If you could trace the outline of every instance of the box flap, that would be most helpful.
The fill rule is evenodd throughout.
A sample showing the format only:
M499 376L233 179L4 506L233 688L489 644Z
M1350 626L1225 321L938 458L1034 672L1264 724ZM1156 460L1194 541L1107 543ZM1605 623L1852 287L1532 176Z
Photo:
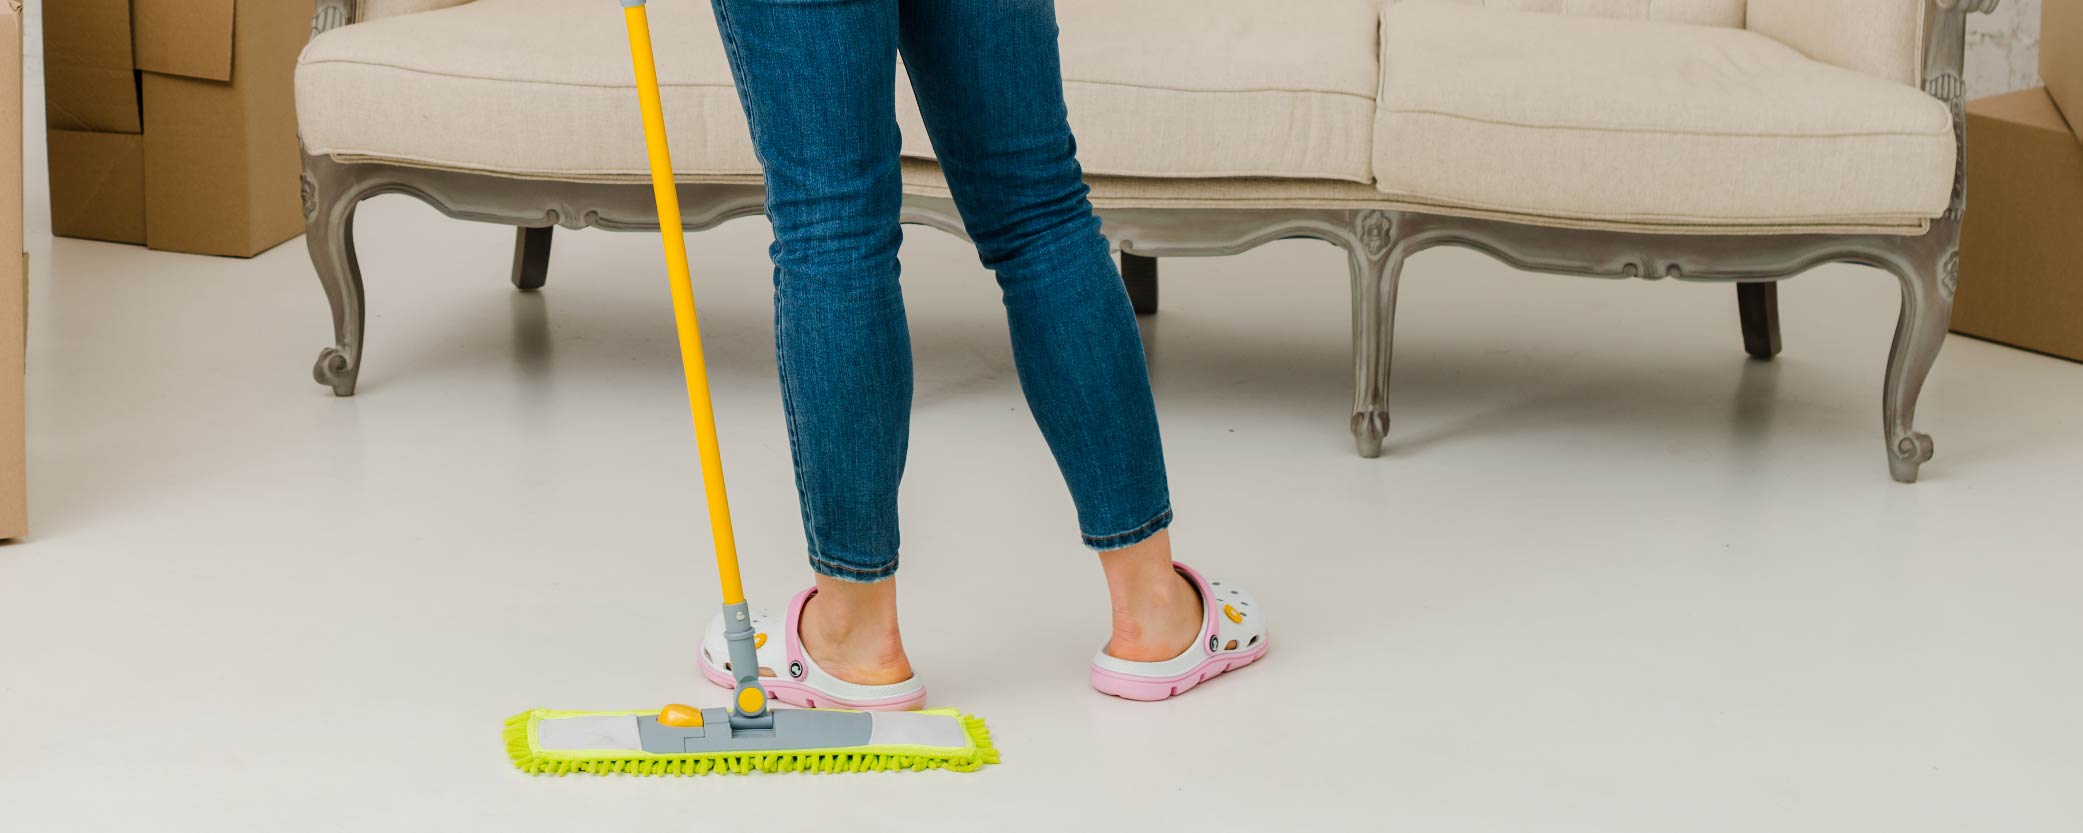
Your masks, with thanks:
M142 129L132 47L131 0L66 0L45 5L43 22L47 123L53 129L137 133Z
M138 69L149 72L227 82L232 80L233 43L235 0L134 0L135 57Z
M2045 88L2033 88L1969 101L1965 108L1970 116L2001 121L2035 130L2058 134L2068 132L2069 126Z

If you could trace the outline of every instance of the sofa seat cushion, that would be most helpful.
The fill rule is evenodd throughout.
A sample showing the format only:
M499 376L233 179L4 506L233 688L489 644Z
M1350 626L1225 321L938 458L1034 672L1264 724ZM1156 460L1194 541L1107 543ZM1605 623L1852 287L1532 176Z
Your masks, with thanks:
M1067 95L1083 163L1094 173L1166 177L1246 176L1341 179L1370 184L1379 15L1375 0L1320 0L1292 8L1248 0L1059 0ZM621 14L576 0L476 0L465 5L348 26L324 34L309 45L296 75L300 126L307 151L344 157L385 159L444 168L575 179L640 178L647 169ZM650 7L676 168L686 176L756 175L759 169L709 5L702 0L652 0ZM899 103L907 155L930 159L930 147L901 73Z
M1657 224L1865 224L1927 219L1944 213L1955 177L1956 143L1948 106L1912 87L1819 63L1763 35L1730 28L1507 11L1431 0L1413 0L1389 6L1384 23L1383 88L1377 124L1375 171L1379 190L1403 199L1533 216Z
M573 179L642 177L649 171L623 19L614 5L570 0L477 0L464 5L344 26L313 39L302 57L296 79L300 134L308 152L352 158L365 157L454 169ZM703 0L654 0L649 5L675 166L689 175L757 175L760 170L708 3Z
M1378 71L1380 0L1312 0L1302 3L1269 3L1262 0L1056 0L1065 96L1083 167L1095 175L1158 177L1255 177L1316 178L1371 183L1372 137ZM933 152L908 88L899 90L905 156L931 160Z

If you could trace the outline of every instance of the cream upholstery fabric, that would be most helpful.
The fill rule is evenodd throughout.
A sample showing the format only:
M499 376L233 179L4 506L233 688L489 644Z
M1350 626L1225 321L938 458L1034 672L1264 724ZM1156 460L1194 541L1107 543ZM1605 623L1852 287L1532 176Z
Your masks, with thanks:
M1374 0L1318 0L1295 9L1249 0L1144 0L1110 7L1111 0L1060 0L1067 96L1084 166L1094 173L1149 176L1267 176L1371 181L1378 15ZM315 39L305 55L297 77L301 128L307 148L320 153L393 159L442 167L570 178L639 174L647 166L633 102L622 16L601 11L591 0L478 0L459 7L345 27ZM708 4L702 0L652 0L651 9L677 167L686 174L756 173L758 168ZM908 155L930 157L930 145L900 74L900 105Z
M1097 204L1109 207L1291 207L1411 209L1569 226L1676 232L1919 231L1943 208L1952 178L1953 137L1942 105L1906 87L1816 63L1758 34L1742 31L1737 0L1402 0L1378 35L1376 0L1320 0L1284 6L1247 0L1146 0L1109 7L1108 0L1059 0L1069 100ZM301 128L308 150L342 157L561 180L642 182L646 169L619 18L571 0L370 0L364 12L379 19L333 31L313 42L297 74ZM757 182L758 171L706 0L652 0L678 168L689 181ZM1824 15L1800 26L1838 26L1823 7L1918 0L1750 0ZM908 160L904 179L913 194L945 194L933 164ZM1912 12L1874 7L1859 19L1871 30L1917 23ZM925 155L924 138L906 94L900 98L910 154ZM1860 39L1845 22L1827 42L1843 47Z
M1817 60L1907 84L1920 85L1925 0L1749 0L1748 27L1791 45Z
M1291 4L1256 0L1057 0L1066 98L1084 169L1096 174L1165 177L1264 176L1371 181L1372 129L1377 77L1379 0L1310 0ZM932 150L908 87L898 91L906 156L932 159Z
M1414 0L1390 7L1384 27L1384 75L1375 164L1380 190L1402 198L1529 215L1672 223L1824 223L1847 217L1930 218L1943 212L1952 186L1956 148L1948 109L1915 88L1813 61L1765 36L1743 30L1499 11L1449 3Z
M1477 5L1504 10L1538 12L1614 18L1626 18L1741 28L1744 24L1746 0L1450 0L1469 5Z
M361 0L361 20L369 20L442 8L470 2L472 0Z
M316 153L375 157L447 168L566 178L642 173L648 169L622 16L605 0L477 0L450 8L346 26L315 38L304 53L296 78L300 131L307 150ZM707 0L654 0L649 4L676 167L688 174L758 174L759 168Z
M1090 176L1091 201L1101 209L1148 208L1185 209L1387 209L1501 220L1553 227L1682 234L1755 235L1806 233L1856 233L1918 235L1929 229L1928 219L1896 217L1839 217L1827 222L1787 223L1776 222L1711 224L1605 220L1570 217L1537 216L1388 197L1368 185L1340 181L1260 178L1149 178ZM932 162L906 159L904 175L906 193L945 198L951 196L943 176Z

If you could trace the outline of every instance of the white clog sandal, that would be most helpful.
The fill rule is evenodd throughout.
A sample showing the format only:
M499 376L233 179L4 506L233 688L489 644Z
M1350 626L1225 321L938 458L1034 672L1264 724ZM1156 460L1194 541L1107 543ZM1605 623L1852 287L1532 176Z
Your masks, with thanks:
M790 603L785 617L777 619L765 611L755 611L752 620L762 683L771 697L794 706L884 711L910 711L923 707L927 691L916 676L903 682L886 685L857 685L824 672L801 646L798 627L804 606L817 592L814 587L799 593ZM737 684L729 666L729 652L724 634L724 622L720 613L705 631L699 662L703 675L711 682L729 690Z
M1199 636L1180 656L1162 662L1133 662L1108 655L1102 647L1093 661L1090 678L1093 688L1103 693L1132 700L1155 701L1167 699L1226 672L1249 665L1264 656L1270 644L1265 620L1253 597L1240 587L1209 581L1187 565L1175 564L1175 568L1201 593L1205 616Z

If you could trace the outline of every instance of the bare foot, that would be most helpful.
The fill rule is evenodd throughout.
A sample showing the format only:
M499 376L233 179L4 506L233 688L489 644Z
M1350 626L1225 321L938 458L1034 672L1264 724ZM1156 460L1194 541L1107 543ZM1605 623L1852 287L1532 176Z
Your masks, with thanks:
M816 579L818 593L806 602L797 626L804 651L826 672L846 682L861 685L885 685L903 682L914 676L901 640L897 618L895 579L865 585L821 576Z
M1136 662L1159 662L1179 657L1198 638L1204 614L1202 601L1196 588L1173 567L1169 533L1161 533L1128 548L1101 553L1100 557L1107 579L1112 606L1113 635L1105 650L1109 656Z

